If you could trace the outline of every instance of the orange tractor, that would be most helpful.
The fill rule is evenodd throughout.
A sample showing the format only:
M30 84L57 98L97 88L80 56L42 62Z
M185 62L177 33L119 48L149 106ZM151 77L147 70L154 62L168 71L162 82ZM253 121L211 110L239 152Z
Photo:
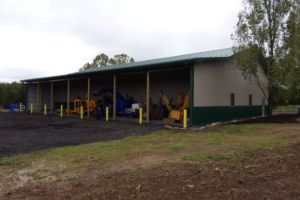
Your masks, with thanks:
M67 110L66 112L72 113L77 114L75 113L80 113L81 111L81 106L83 106L83 109L85 113L88 112L88 108L87 110L88 104L88 94L86 95L84 100L80 99L80 97L77 98L74 102L74 110ZM90 98L90 105L89 112L93 112L96 107L96 103L95 100L91 100ZM92 97L95 95L92 93L90 93L90 97Z

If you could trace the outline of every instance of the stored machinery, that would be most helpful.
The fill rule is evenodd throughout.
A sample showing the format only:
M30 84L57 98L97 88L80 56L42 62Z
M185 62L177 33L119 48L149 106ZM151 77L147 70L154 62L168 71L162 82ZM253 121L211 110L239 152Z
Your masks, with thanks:
M187 94L184 99L182 93L179 92L176 99L176 107L174 108L172 108L170 103L164 93L160 90L159 92L169 111L169 118L175 119L176 120L180 120L183 115L183 110L186 109L190 110L190 90L188 90L188 94Z
M93 116L96 118L100 118L106 114L106 107L109 107L109 114L113 114L113 102L114 88L112 87L106 87L94 92L94 96L96 97L100 97L100 98L96 103L96 108L94 111ZM131 98L130 98L126 100L117 90L116 92L116 114L121 115L131 116L138 117L138 109L135 108L133 99Z
M81 107L82 105L85 113L89 111L89 112L93 112L96 107L96 103L95 100L90 100L90 107L91 108L87 109L88 105L88 95L90 95L91 98L93 95L93 93L91 93L86 95L84 100L82 100L79 96L74 102L74 110L66 110L67 113L72 113L77 114L75 113L80 113L81 109Z

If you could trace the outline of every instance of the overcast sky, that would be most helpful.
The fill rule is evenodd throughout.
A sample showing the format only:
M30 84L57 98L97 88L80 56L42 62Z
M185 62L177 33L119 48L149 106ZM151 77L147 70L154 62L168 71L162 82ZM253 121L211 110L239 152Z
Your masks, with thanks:
M238 20L237 16L242 7L241 0L183 0L179 1L175 0L93 0L0 0L0 82L10 82L25 79L58 75L75 72L87 62L91 62L97 54L104 53L111 57L117 54L125 53L138 61L186 54L231 47L233 43L230 37Z

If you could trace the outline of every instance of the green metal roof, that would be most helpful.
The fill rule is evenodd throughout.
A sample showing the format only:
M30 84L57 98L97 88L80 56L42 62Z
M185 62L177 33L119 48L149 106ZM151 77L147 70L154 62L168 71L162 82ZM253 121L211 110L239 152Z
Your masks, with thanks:
M36 78L32 79L21 80L21 82L35 82L50 81L67 79L72 78L78 78L94 76L98 75L98 76L117 73L121 73L130 70L130 72L147 70L151 71L151 69L157 69L157 70L161 69L165 66L179 65L183 65L189 62L200 62L212 60L219 60L226 59L234 55L231 47L230 48L222 49L210 51L196 53L190 54L171 57L163 58L156 59L124 64L109 66L94 68L92 68L85 70L63 75L47 77Z

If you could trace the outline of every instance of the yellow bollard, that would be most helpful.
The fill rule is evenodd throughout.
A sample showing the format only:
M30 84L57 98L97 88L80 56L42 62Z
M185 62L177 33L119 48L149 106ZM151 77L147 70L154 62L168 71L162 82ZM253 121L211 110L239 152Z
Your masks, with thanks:
M33 104L31 104L31 113L33 113Z
M20 103L20 111L22 111L22 103Z
M47 105L45 103L44 108L44 115L47 115Z
M139 112L140 110L139 117L139 123L142 124L143 118L143 108L140 108Z
M186 128L187 128L187 111L188 110L184 109L184 117L183 122L184 120L183 127Z
M109 107L106 107L106 121L109 121Z
M63 117L63 105L61 105L61 117Z
M83 106L81 106L81 119L83 119Z

